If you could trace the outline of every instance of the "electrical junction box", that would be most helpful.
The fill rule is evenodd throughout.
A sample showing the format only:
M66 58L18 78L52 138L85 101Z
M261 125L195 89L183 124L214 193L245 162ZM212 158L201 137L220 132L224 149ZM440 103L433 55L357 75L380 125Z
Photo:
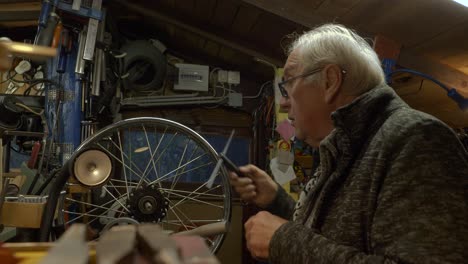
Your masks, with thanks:
M187 64L174 64L178 69L178 78L176 78L174 86L174 90L178 90L183 91L181 90L196 91L202 91L207 92L209 85L209 67L205 65Z
M234 107L242 107L243 103L243 98L242 93L229 93L228 100L228 105Z
M219 70L217 74L219 84L220 83L227 83L228 81L228 71L223 70Z
M228 81L227 81L229 84L238 85L240 84L240 72L238 71L229 71L228 74Z

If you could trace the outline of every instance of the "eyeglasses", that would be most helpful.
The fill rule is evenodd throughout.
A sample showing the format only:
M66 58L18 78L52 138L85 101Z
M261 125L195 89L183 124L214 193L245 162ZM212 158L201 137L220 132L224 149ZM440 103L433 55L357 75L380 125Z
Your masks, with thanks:
M287 98L289 97L288 93L286 89L286 85L292 81L296 80L297 79L307 77L314 74L319 72L323 70L323 68L318 68L316 69L311 71L294 77L290 78L286 80L283 79L282 81L278 83L278 85L280 92L283 97ZM346 70L342 70L340 71L344 74L346 74Z

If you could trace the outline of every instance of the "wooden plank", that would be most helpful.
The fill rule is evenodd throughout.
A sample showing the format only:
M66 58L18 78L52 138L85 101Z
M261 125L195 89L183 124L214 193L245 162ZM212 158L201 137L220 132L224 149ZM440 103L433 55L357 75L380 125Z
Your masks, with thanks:
M204 22L205 23L209 23L207 22L211 21L213 15L216 7L217 0L196 0L195 3L194 7L192 12L199 20Z
M39 11L0 11L0 21L4 22L13 21L30 21L39 16Z
M177 27L194 33L200 36L236 50L247 55L264 59L278 66L284 63L273 56L265 54L264 51L259 51L251 47L251 44L244 41L240 41L234 36L226 31L207 29L207 25L201 24L194 21L187 22L189 18L183 19L174 15L168 15L167 12L163 13L159 11L147 9L140 5L136 5L124 0L116 0L116 2L121 4L126 8L139 13L147 17L153 23L161 22L171 24Z
M343 16L347 13L351 11L355 6L361 2L361 0L326 0L319 6L314 14L315 15L334 18L339 18Z
M15 12L34 11L40 11L41 9L41 3L37 1L33 2L15 3L0 3L0 12Z
M244 38L248 38L249 37L249 33L250 31L257 21L260 15L263 11L260 10L256 8L250 8L246 6L242 5L241 5L239 9L239 11L238 15L232 25L231 29L233 33L239 36Z
M466 11L461 8L455 3L451 1L438 1L414 0L410 1L404 0L383 1L367 0L363 0L348 13L343 17L338 19L338 21L357 28L359 30L372 34L379 33L385 35L403 43L407 46L412 46L430 40L435 36L460 23L466 20Z
M403 0L384 1L366 0L348 2L341 10L339 3L333 3L336 1L326 1L315 10L313 1L247 0L243 0L246 2L287 19L311 28L319 24L326 22L335 22L342 23L358 30L363 34L371 34L380 33L408 45L414 45L429 40L438 34L466 20L466 9L460 8L458 4L450 1L432 1L429 3L425 0L415 0L411 1ZM335 9L326 9L331 6Z
M402 99L412 107L416 109L434 116L438 118L453 128L457 128L468 127L468 112L463 112L452 99L448 97L445 91L437 85L430 81L414 75L406 74L407 73L394 76L394 81L391 85Z
M281 48L280 41L285 36L293 32L297 28L297 24L287 23L281 23L276 16L266 12L251 31L251 35L250 39L254 39L256 44L260 48L266 50L271 50L270 53L274 53L275 57L281 58L283 62L287 58Z
M1 217L1 223L6 226L26 228L39 228L41 223L41 219L45 203L15 202L6 201L3 205Z
M238 8L239 8L239 3L236 3L232 1L218 1L218 3L214 12L214 15L211 21L211 25L221 29L230 29L236 16Z
M178 10L176 11L184 15L189 15L193 16L193 13L195 5L195 0L176 0L174 8Z
M331 20L329 19L331 18L312 15L314 9L318 7L323 0L307 1L301 1L297 0L293 1L271 0L242 0L245 2L269 12L289 20L296 23L306 26L310 28L314 27L318 24Z
M452 88L456 88L458 92L459 92L467 98L468 98L468 75L446 65L441 64L424 56L417 55L410 51L403 49L400 54L397 64L406 68L414 69L415 70L430 75L446 85Z
M39 25L38 24L38 20L36 18L35 20L17 21L6 21L0 22L0 27L9 28L29 27L30 27Z
M373 48L374 50L378 55L380 59L380 60L387 59L392 59L396 61L398 58L400 53L401 45L401 44L389 38L382 35L377 35L374 39L374 44Z
M411 49L421 54L424 54L444 64L448 64L468 75L468 39L466 36L466 32L468 32L468 18L466 21L438 35L429 41L413 47Z

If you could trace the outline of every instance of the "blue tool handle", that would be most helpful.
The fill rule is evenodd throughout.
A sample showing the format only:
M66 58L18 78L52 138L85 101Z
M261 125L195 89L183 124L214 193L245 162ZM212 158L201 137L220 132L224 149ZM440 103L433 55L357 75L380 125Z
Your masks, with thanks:
M38 23L40 27L44 28L45 27L46 27L51 10L52 5L51 4L49 0L44 0L42 3L41 10Z

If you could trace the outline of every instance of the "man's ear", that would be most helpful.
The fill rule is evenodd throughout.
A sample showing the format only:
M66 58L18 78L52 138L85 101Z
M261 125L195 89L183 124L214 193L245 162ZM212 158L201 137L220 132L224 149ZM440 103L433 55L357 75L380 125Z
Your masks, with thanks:
M341 92L343 77L344 77L340 67L337 65L328 65L324 67L325 81L324 83L325 87L324 93L325 97L325 101L327 104L331 104L335 101L337 97Z

